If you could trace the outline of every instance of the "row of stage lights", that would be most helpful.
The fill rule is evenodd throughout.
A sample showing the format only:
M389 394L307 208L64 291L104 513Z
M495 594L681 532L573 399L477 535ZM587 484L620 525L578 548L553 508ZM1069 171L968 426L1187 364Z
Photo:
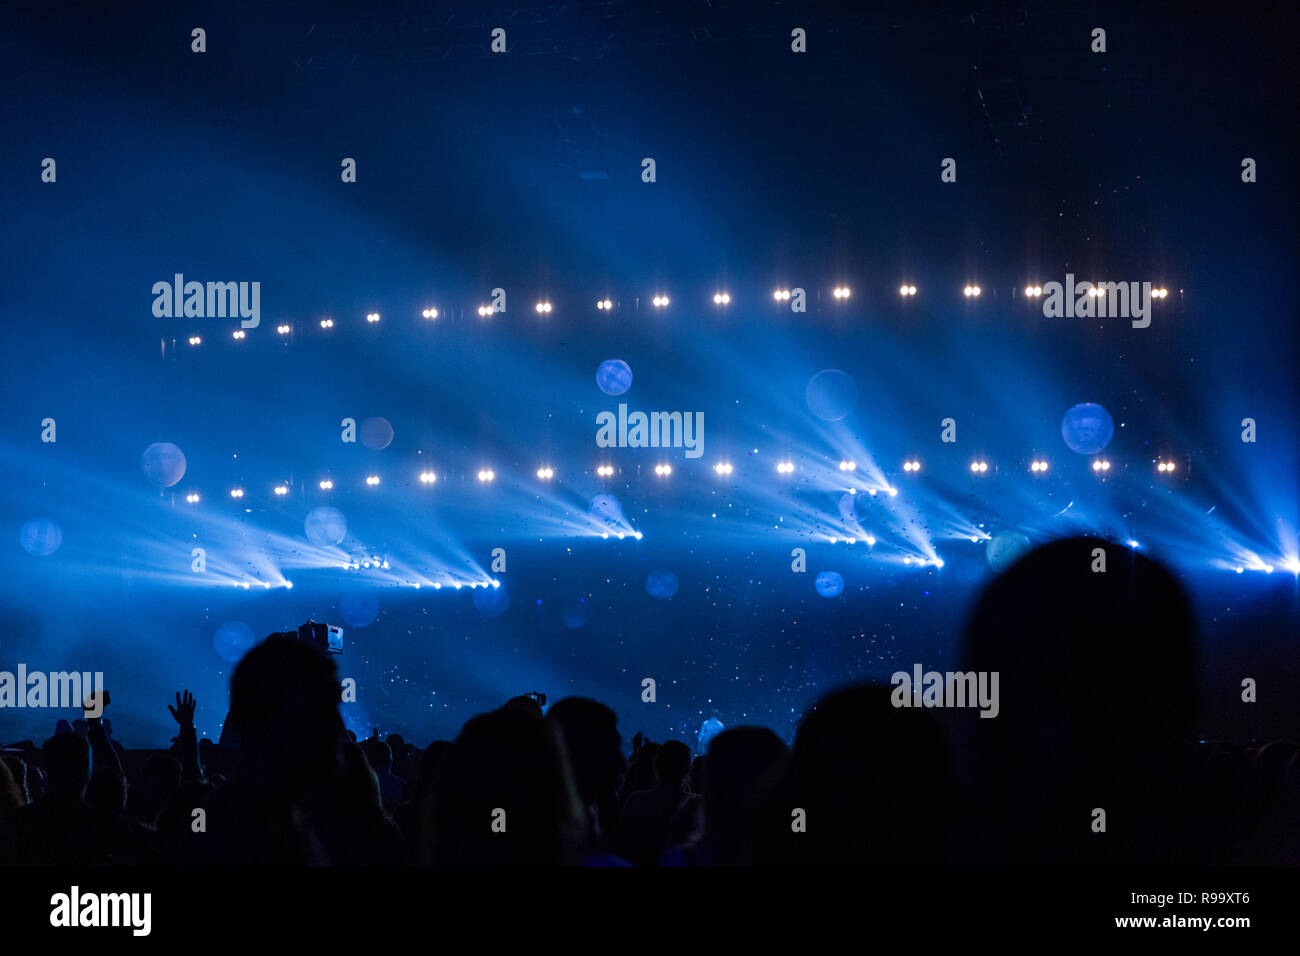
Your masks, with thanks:
M1049 461L1034 458L1029 465L1029 471L1036 475L1045 475L1050 469ZM990 468L989 462L977 458L969 464L970 473L978 475L988 474ZM1103 475L1111 470L1112 464L1109 459L1097 458L1091 462L1092 471ZM718 476L727 477L734 473L733 463L719 460L712 468ZM536 476L540 481L553 481L557 475L553 466L545 465L537 469ZM902 462L902 470L909 475L918 474L922 469L922 463L914 458ZM418 481L427 487L439 481L436 471L424 470L418 474ZM492 468L482 468L475 475L480 483L489 484L495 481L496 475ZM791 475L796 469L795 463L787 460L776 463L775 470L779 475ZM654 474L660 478L670 477L675 469L668 462L654 465ZM1177 470L1174 462L1161 460L1156 465L1157 473L1171 475ZM847 473L857 472L857 465L853 460L845 459L838 462L838 470ZM616 469L611 465L599 465L596 469L597 476L603 478L613 477ZM364 477L364 484L372 489L382 484L380 475L372 474ZM283 483L273 486L273 494L277 497L287 496L290 492L289 486ZM319 480L318 487L323 491L332 491L335 486L333 479ZM229 491L231 499L239 500L245 496L244 488L236 487ZM197 492L189 492L184 500L194 505L202 499ZM884 489L892 496L897 496L897 488ZM871 489L868 493L875 494L877 490Z
M1028 286L1024 289L1024 293L1027 298L1034 298L1041 297L1044 289L1040 286ZM1106 290L1100 287L1101 283L1091 283L1091 287L1088 293L1090 297L1100 297L1106 294ZM1151 290L1152 297L1160 299L1167 298L1168 290L1162 287ZM974 292L967 291L967 295L979 295L978 287L974 287Z
M719 291L713 294L712 301L716 306L727 306L732 302L729 292ZM835 300L844 301L850 298L851 292L847 286L837 286L831 291ZM665 308L671 303L667 294L657 294L650 300L654 308ZM962 291L965 298L977 298L983 293L979 285L966 285ZM550 314L553 310L553 304L541 299L533 307L538 314ZM905 284L899 287L899 294L905 298L917 296L918 290L915 285ZM790 288L774 290L773 299L779 302L789 301L792 295ZM610 298L601 298L595 303L598 311L612 311L615 305ZM478 317L485 318L495 314L496 309L491 305L479 305L476 310ZM1043 291L1042 286L1025 286L1024 293L1027 298L1041 297ZM440 316L438 309L431 307L422 310L421 316L432 321ZM381 313L371 312L364 316L368 324L378 324L381 320ZM281 323L276 328L277 335L286 336L292 332L291 325ZM1167 298L1168 290L1164 288L1152 289L1153 298ZM319 323L322 329L332 329L335 325L333 318L324 318ZM1088 294L1097 298L1107 293L1095 284ZM188 338L189 346L202 345L202 336L195 335ZM234 340L244 340L247 336L242 328L231 333Z

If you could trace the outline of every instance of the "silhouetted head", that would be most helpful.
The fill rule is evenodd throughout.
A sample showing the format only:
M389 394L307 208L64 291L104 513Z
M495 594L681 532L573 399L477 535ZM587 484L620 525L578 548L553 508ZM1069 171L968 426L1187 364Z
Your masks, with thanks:
M433 742L421 753L415 795L417 801L432 800L439 782L446 773L456 746L450 741L440 740Z
M479 866L512 865L552 865L570 862L571 848L582 837L578 832L582 816L563 747L554 725L526 710L503 708L468 720L457 738L447 772L434 802L435 822L434 859L441 864Z
M706 760L706 755L702 753L695 756L692 761L689 773L689 789L694 793L703 794L705 786Z
M510 698L503 706L503 709L520 711L536 717L541 717L543 713L541 705L533 698L527 695L521 695Z
M621 750L621 737L617 728L617 717L613 710L600 702L580 697L569 697L556 702L549 710L547 718L560 728L583 804L592 805L614 797L625 765Z
M239 736L241 759L250 760L260 774L273 774L292 788L308 786L328 776L337 766L337 745L344 731L339 711L341 691L333 659L307 644L287 638L270 638L252 648L237 665L231 680L231 704L229 718Z
M792 806L806 809L808 832L800 837L802 848L795 857L803 862L857 864L869 863L932 862L946 837L956 790L946 738L934 715L925 710L894 706L892 688L881 685L856 685L832 693L818 702L799 724L789 766ZM791 808L787 807L782 825L788 831L791 825Z
M47 792L54 797L81 799L90 778L90 746L84 738L75 734L56 734L44 743L42 750L47 779Z
M710 743L704 775L705 817L707 830L714 835L740 832L745 825L747 808L764 775L788 753L787 745L769 728L743 726L725 730L715 736Z
M665 789L670 789L680 787L690 769L691 759L689 747L679 740L668 740L661 744L654 758L654 772L657 783Z
M393 754L388 744L381 740L373 738L361 742L360 748L371 768L378 774L383 773L391 769L393 762Z
M333 789L333 795L344 805L359 809L380 810L382 805L379 783L373 766L364 750L364 746L345 741L339 745L340 769L338 780ZM382 741L369 741L385 746Z
M967 670L999 673L999 716L973 720L974 745L995 763L1011 761L1041 768L1041 761L1068 761L1085 774L1093 763L1114 767L1116 760L1138 760L1153 747L1166 747L1186 734L1195 716L1196 690L1194 627L1189 603L1179 583L1161 566L1132 548L1090 537L1056 541L1034 550L989 584L968 625L964 664Z

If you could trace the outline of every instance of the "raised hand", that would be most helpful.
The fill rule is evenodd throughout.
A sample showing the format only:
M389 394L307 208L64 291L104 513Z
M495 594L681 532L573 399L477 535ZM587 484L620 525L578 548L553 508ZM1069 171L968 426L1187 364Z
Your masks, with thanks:
M184 693L176 692L176 707L168 705L168 709L173 717L182 728L193 726L196 702L194 697L187 688Z

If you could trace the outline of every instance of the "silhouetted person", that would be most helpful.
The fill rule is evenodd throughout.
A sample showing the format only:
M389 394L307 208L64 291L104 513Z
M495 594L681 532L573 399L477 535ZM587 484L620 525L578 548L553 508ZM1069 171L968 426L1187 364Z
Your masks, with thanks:
M307 815L327 854L331 864L338 866L399 866L405 862L405 848L401 831L387 816L382 805L378 777L358 744L340 743L341 766L336 778L306 800ZM372 740L380 745L387 749L383 741Z
M377 738L370 738L360 743L360 748L376 777L384 810L390 812L401 802L404 797L407 782L393 772L393 753L388 743Z
M584 844L582 812L560 739L553 725L524 708L504 708L469 719L457 737L448 769L434 803L434 842L431 855L435 864L450 866L548 866L575 862L575 848Z
M228 785L213 792L206 833L186 835L174 845L183 857L175 862L257 865L324 865L330 861L302 810L308 795L337 782L340 770L339 748L345 734L339 711L341 691L333 659L306 644L289 638L270 638L250 649L232 673L228 719L239 742L238 764Z
M612 709L596 701L579 697L568 697L552 705L546 717L560 728L586 816L591 839L586 862L590 865L617 865L623 861L608 852L619 844L619 815L618 792L625 770L616 715Z
M12 863L35 865L96 866L114 862L113 852L117 843L118 831L94 813L83 798L91 775L90 746L84 738L74 733L62 733L48 739L42 747L49 792L37 801L15 811L9 818L9 844Z
M720 732L711 741L700 784L704 792L704 830L701 838L670 851L664 865L710 866L740 865L754 862L757 854L749 842L754 823L754 799L764 777L787 756L789 749L771 729L759 727L737 727Z
M1023 863L1160 863L1206 859L1215 822L1201 817L1182 784L1187 778L1185 742L1197 708L1193 619L1184 591L1166 569L1134 549L1095 538L1074 538L1051 543L1033 551L992 582L978 603L967 629L964 669L1000 673L1000 713L995 719L966 718L982 800L975 809L984 841L972 849L978 860ZM1105 553L1105 571L1098 570L1098 551Z
M452 742L443 740L431 743L422 754L411 800L398 807L393 814L394 822L401 828L405 841L407 860L411 865L428 866L433 862L434 822L434 803L437 795L445 785L455 747Z
M821 699L800 721L789 759L773 769L752 819L752 844L761 862L780 865L844 866L877 865L929 865L945 863L951 837L955 784L946 737L933 715L925 710L894 707L891 686L859 685L839 690Z
M681 741L669 740L660 745L653 759L654 786L628 794L623 806L622 815L622 855L635 865L656 866L668 847L670 822L689 796L686 780L692 762L689 747Z

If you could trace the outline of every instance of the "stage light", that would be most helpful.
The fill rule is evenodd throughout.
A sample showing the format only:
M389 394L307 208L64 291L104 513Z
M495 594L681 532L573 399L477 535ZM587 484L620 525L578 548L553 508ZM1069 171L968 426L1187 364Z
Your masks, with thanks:
M787 461L778 463L776 467L779 474L789 474L793 473L795 467L793 463Z
M276 485L273 490L275 495L280 496L284 496L288 494L289 490L286 485Z
M291 330L291 326L286 324L282 324L277 327L277 333L283 336L290 334Z
M1139 542L1133 539L1129 539L1126 543L1131 549L1137 549L1140 547Z
M197 336L191 336L188 341L190 346L196 346L200 345L202 341L201 337Z
M1111 467L1111 463L1107 460L1101 459L1093 461L1092 466L1093 470L1100 473L1101 472L1109 471Z
M891 497L895 497L899 494L897 488L893 487L890 487L886 489L888 493Z
M984 461L975 461L971 463L970 468L972 472L982 474L988 472L988 463Z
M972 297L978 297L981 293L980 287L976 286L966 286L963 291L964 295L969 298Z
M200 502L200 496L196 493L191 493L186 495L186 501L192 504Z
M366 322L373 324L380 322L380 314L376 312L366 314Z
M423 318L428 319L437 319L439 314L437 308L425 308L421 313Z
M491 315L494 310L492 305L483 305L477 308L477 314L481 317L487 317Z
M1168 294L1168 290L1164 288L1152 289L1152 293L1153 298L1165 298Z
M724 293L716 293L713 297L714 305L725 305L730 303L730 297L728 293L722 292Z
M331 319L328 318L321 320L320 325L322 328L327 329L333 328L335 322Z
M921 471L921 463L917 460L908 460L903 463L903 467L905 471L914 473Z
M730 475L733 471L733 467L730 463L720 462L715 465L714 468L715 472L720 475Z
M1173 473L1175 470L1175 462L1164 462L1162 461L1157 464L1157 470L1162 473Z
M478 480L481 482L488 483L495 480L495 473L490 469L482 469L477 474Z
M1300 559L1290 558L1283 562L1283 568L1295 574L1300 575Z
M542 480L551 480L554 476L554 470L549 467L542 467L537 470L537 477Z
M1089 295L1096 297L1100 297L1105 294L1105 290L1101 286L1099 282L1092 285L1089 291Z
M791 293L789 289L779 289L774 291L773 296L775 301L788 301L791 297Z
M1047 472L1049 468L1048 462L1043 460L1032 460L1030 467L1032 472L1041 474Z
M550 313L552 309L551 303L544 301L539 301L535 307L536 311L540 314L545 313Z
M377 475L370 475L365 478L366 485L372 487L380 485L380 477Z
M657 295L652 300L653 305L658 308L666 307L669 303L669 297L665 295Z
M664 463L662 464L657 464L654 469L655 474L660 477L666 477L671 475L673 468L668 464Z
M1040 297L1042 294L1042 286L1028 286L1025 290L1026 297Z
M602 465L597 467L597 475L601 477L610 477L614 474L614 470L613 466L606 465Z
M321 490L328 491L333 489L334 485L333 480L325 479L319 482L319 487Z
M239 329L232 332L232 337L236 340L242 340L246 338L246 333L243 329Z
M287 589L293 589L294 585L292 581L287 581L286 579L284 586Z
M612 310L612 301L606 298L607 299L597 300L596 306L598 310Z
M420 473L419 478L420 482L427 485L436 483L437 479L436 473L432 471L425 471Z
M842 460L839 464L839 469L842 471L854 471L856 468L856 463L850 460Z
M241 499L244 495L244 491L240 488L233 488L230 492L230 496L235 499Z
M833 296L838 299L844 300L850 298L850 290L848 287L840 286L833 289Z

